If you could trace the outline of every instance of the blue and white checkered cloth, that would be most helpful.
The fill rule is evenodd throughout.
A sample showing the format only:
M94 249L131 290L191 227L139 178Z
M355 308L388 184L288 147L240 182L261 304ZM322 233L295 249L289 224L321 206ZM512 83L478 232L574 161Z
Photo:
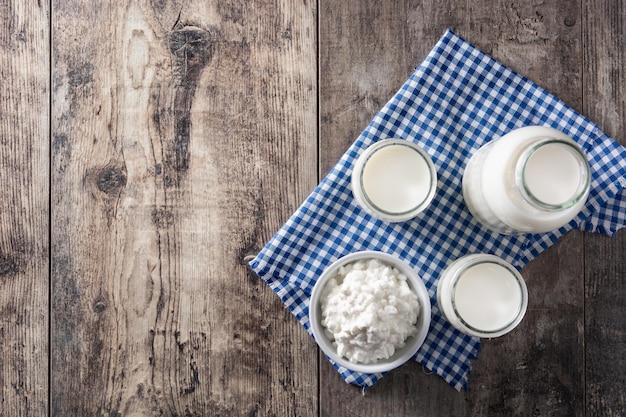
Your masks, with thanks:
M626 149L602 132L596 125L532 82L507 68L448 30L422 63L391 100L382 108L332 170L250 264L251 268L270 286L309 333L308 308L310 293L315 282L325 268L340 257L359 250L377 250L393 254L409 263L424 280L433 305L431 326L427 339L414 359L440 376L458 390L467 386L472 360L477 357L481 340L459 333L443 318L437 306L436 291L439 274L453 260L470 253L490 253L499 256L520 269L570 230L575 228L612 235L626 223ZM530 235L508 236L496 234L483 227L472 218L462 199L461 181L464 168L470 155L483 144L510 131L528 125L547 125L562 131L577 141L587 154L592 168L592 185L588 202L579 215L567 225L554 232ZM375 142L387 138L402 138L417 143L428 152L437 167L438 191L430 207L416 218L406 222L391 224L373 218L358 206L351 192L350 179L354 163L361 152ZM366 387L372 386L384 375L355 373L333 364L347 382Z

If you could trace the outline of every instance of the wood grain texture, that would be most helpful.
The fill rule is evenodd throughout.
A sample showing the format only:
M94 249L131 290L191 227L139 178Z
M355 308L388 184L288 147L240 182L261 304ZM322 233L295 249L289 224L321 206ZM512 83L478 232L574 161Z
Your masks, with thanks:
M600 125L608 134L625 144L626 32L624 3L616 0L501 1L415 0L261 0L126 0L100 3L81 0L18 2L11 0L0 4L0 234L0 416L473 416L626 416L626 285L626 231L611 237L572 232L523 270L530 292L529 312L520 327L505 337L485 342L467 392L459 393L415 363L404 364L365 393L344 382L273 292L247 268L247 259L258 252L336 162L380 108L394 94L448 27L507 65L541 85Z
M49 187L49 59L48 2L34 3L30 2L8 1L0 5L0 77L2 84L0 95L0 358L0 416L25 416L46 415L48 408L48 317Z
M349 1L339 2L320 0L320 57L320 127L321 149L320 158L321 178L325 175L363 130L375 114L397 90L411 73L420 57L427 52L427 47L410 38L406 15L420 3L415 1L389 1L381 2L363 1Z
M586 392L587 416L622 416L626 414L626 333L626 230L622 230L613 238L590 235L585 235L585 287L586 293L585 316L586 344ZM626 95L626 9L623 2L606 0L586 2L583 23L584 29L583 82L584 111L592 120L596 120L602 129L622 144L626 144L626 105L624 99Z
M169 416L240 415L304 415L316 409L317 357L301 353L314 344L266 286L248 272L243 257L256 252L316 183L315 42L314 7L281 0L260 5L244 2L118 2L113 5L79 1L55 3L53 167L52 369L52 415L165 415Z

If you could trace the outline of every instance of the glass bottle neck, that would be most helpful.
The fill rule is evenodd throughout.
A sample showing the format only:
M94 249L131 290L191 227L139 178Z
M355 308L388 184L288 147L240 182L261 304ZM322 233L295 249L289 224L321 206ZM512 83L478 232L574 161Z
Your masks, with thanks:
M534 142L523 151L517 163L516 170L516 183L523 197L529 204L538 209L550 211L558 211L568 209L587 196L589 190L591 177L589 164L584 154L575 142L566 141L562 139L546 137Z

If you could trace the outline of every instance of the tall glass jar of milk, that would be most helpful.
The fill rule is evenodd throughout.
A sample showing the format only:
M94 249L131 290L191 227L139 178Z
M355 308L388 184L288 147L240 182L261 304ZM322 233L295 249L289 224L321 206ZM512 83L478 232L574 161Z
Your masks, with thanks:
M502 234L539 233L558 229L573 219L585 204L590 188L590 168L586 157L576 142L562 132L546 126L529 126L514 130L482 147L470 158L463 175L462 184L464 200L471 214L487 228Z

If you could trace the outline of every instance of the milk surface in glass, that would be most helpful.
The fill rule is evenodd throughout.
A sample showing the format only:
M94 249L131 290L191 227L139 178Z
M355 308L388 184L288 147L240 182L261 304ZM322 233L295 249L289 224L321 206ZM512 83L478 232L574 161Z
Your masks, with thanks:
M363 168L362 179L364 192L373 204L383 211L394 213L400 213L408 211L422 203L429 195L431 179L429 165L419 153L407 146L385 146L372 154Z
M437 175L436 168L428 154L418 144L402 139L384 139L369 146L359 157L355 162L351 180L352 191L356 201L369 214L380 219L391 222L401 222L409 220L421 213L426 209L434 197L437 185Z
M542 201L549 205L561 205L575 197L581 180L581 173L579 161L571 149L558 143L549 143L540 147L529 157L524 170L524 179L527 189L537 200Z
M517 317L522 300L522 294L521 289L516 279L505 267L492 263L480 263L469 268L458 278L453 295L453 302L460 318L471 327L485 331L495 331L508 325Z
M470 254L457 259L445 268L440 277L437 287L437 300L440 310L446 319L457 329L472 336L491 338L499 337L506 334L515 328L522 320L526 311L528 299L528 293L526 285L522 276L511 264L496 256L489 254Z

